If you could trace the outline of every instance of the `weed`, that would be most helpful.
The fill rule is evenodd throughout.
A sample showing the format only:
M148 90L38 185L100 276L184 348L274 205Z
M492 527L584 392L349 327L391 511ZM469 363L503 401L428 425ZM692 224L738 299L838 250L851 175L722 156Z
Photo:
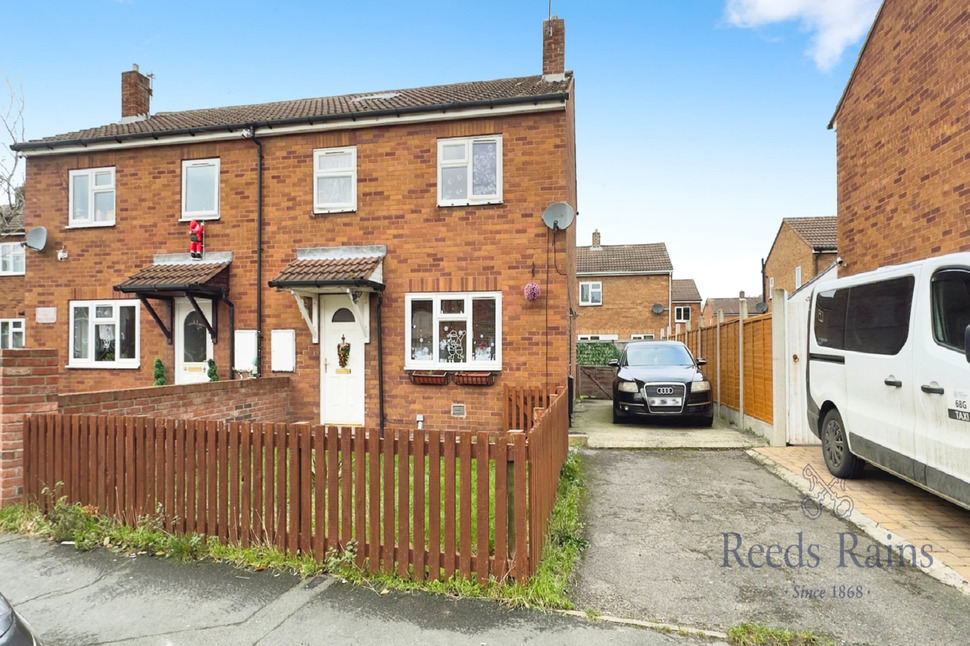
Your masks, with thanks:
M816 635L810 631L795 631L784 628L774 628L754 623L743 623L728 629L728 641L731 646L833 646L834 642Z

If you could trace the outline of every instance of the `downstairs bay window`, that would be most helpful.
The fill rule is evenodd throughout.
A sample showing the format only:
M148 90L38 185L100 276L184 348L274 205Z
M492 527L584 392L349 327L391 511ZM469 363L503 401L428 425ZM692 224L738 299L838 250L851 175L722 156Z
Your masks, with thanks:
M139 302L130 300L118 301L71 301L70 306L70 322L71 346L69 354L69 367L99 368L139 368Z
M415 293L406 295L406 322L405 341L406 349L405 368L411 370L501 370L501 294L497 292L468 292L464 293Z

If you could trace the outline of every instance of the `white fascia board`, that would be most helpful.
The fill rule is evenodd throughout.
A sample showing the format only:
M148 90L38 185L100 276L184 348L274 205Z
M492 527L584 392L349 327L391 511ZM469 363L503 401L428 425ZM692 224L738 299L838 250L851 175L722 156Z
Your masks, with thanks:
M616 271L604 272L577 272L577 278L582 277L622 277L659 275L657 276L672 275L671 271L664 270L662 271L642 271L620 272Z
M348 119L311 124L273 127L264 126L256 128L255 137L262 138L295 134L323 132L337 130L358 129L391 125L436 122L565 110L566 100L537 104L522 104L446 112L419 113L394 116L361 117L354 119ZM161 132L157 139L145 138L78 145L20 151L24 157L57 155L160 146L192 144L196 143L240 140L246 128L233 131L204 133L168 137Z

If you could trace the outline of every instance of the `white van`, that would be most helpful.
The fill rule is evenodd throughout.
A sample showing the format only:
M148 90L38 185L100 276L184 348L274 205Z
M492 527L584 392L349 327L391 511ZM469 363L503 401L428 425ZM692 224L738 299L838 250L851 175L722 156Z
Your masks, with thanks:
M816 285L812 295L807 368L809 425L822 442L825 463L832 474L844 478L858 477L866 461L970 509L970 253L958 253L885 268Z

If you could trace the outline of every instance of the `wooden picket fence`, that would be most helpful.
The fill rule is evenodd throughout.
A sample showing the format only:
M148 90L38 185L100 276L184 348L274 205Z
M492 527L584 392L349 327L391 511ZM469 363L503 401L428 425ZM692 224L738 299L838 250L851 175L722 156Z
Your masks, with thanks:
M528 432L459 432L388 429L382 439L376 429L365 428L52 414L26 416L24 423L25 486L27 497L48 508L59 495L131 524L146 516L158 517L167 531L179 534L197 533L244 546L267 543L293 554L311 554L320 562L333 550L352 550L357 565L372 572L390 572L419 581L448 579L456 573L467 579L525 580L535 572L542 550L568 442L568 398L562 388L555 394L544 394L547 406L530 408ZM512 396L517 411L539 399Z

